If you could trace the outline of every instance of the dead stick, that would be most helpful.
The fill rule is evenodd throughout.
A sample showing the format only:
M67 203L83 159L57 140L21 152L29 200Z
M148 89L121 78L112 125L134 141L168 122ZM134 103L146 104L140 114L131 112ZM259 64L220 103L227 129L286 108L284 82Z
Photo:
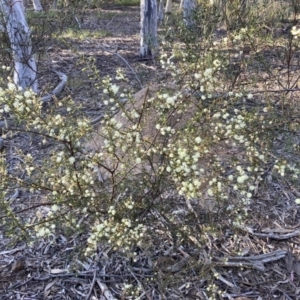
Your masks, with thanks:
M261 237L267 237L278 240L283 240L288 239L292 237L298 236L300 233L300 231L296 230L296 231L290 233L284 234L279 235L281 234L267 233L252 233L253 235Z
M116 297L115 299L109 290L106 284L105 284L98 279L96 279L97 283L99 286L104 296L107 300L116 300Z
M94 270L94 274L90 289L88 295L86 296L86 300L89 300L91 296L93 289L95 285L97 272L98 271Z

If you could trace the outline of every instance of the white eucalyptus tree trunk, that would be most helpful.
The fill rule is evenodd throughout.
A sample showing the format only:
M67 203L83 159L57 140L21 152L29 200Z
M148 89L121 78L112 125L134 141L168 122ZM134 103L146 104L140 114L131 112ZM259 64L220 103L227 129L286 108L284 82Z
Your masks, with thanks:
M140 56L145 57L149 55L153 55L153 50L158 47L157 36L157 23L158 19L157 14L157 4L156 0L141 0L141 21L140 44Z
M183 18L185 25L189 28L193 27L194 25L194 14L196 7L196 0L183 0Z
M42 11L43 10L42 6L40 2L40 0L33 0L32 3L33 1L33 6L35 11Z
M32 52L32 44L30 34L30 30L25 17L23 2L14 0L0 0L0 9L2 13L5 24L4 25L10 41L11 49L14 62L14 83L19 87L23 89L27 88L31 88L35 93L38 89L37 79L36 77L37 73L37 69L35 60L34 56Z
M183 4L184 0L181 0L180 3L179 7L179 11L182 11L183 9Z
M166 14L170 14L172 11L172 0L167 0L166 3L165 12Z

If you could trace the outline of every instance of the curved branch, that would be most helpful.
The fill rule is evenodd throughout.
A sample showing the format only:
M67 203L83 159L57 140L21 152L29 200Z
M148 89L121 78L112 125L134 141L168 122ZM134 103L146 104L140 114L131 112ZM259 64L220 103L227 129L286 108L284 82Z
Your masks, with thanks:
M59 76L60 80L60 81L56 88L53 89L51 93L46 96L42 97L41 100L43 103L51 101L53 96L57 96L60 92L61 93L65 86L68 78L66 74L62 73L63 72L53 71Z

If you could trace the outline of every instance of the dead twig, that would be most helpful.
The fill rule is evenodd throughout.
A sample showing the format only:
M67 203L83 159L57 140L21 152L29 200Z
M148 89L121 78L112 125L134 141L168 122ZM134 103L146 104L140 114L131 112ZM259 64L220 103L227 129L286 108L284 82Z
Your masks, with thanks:
M89 300L91 296L93 289L95 285L97 272L98 271L94 270L93 278L89 292L87 296L86 295L86 300Z
M82 28L81 24L78 18L76 17L78 16L74 16L74 18L77 24L79 29L83 29Z
M216 278L221 281L228 286L232 288L235 288L235 285L230 282L221 275L213 268L211 269L214 274L216 274L215 278L216 276Z
M300 231L298 230L295 231L290 233L284 234L267 233L252 233L253 235L261 237L266 237L271 238L277 240L284 240L288 239L292 237L298 236L300 233Z
M252 268L261 271L265 271L265 267L264 265L260 263L246 262L237 262L225 261L221 262L221 261L219 262L215 262L214 261L215 265L223 267L231 267L248 268Z
M138 82L141 88L143 88L143 85L141 81L134 70L125 58L122 56L116 51L112 51L107 49L98 43L96 43L98 47L102 49L104 51L112 54L115 55L123 61L130 70L135 77L137 82ZM91 43L87 37L85 37L86 41L89 43ZM95 43L94 41L93 43Z
M103 117L103 114L100 114L100 115L92 120L91 121L91 125L93 126L97 124Z
M123 61L133 74L135 76L136 80L139 84L141 88L143 88L143 84L142 83L138 77L136 73L124 57L119 54L118 52L109 50L98 44L98 46L104 50L105 51L114 55L115 55Z
M115 14L112 18L105 26L107 27L112 23L114 19L118 14Z
M107 300L116 300L115 296L114 298L113 296L109 290L106 284L105 284L98 279L96 279L97 283L99 286L103 294Z

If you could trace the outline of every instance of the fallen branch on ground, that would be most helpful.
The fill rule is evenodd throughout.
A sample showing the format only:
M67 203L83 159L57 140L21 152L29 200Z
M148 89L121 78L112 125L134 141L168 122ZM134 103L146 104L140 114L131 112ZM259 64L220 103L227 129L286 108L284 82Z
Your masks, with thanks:
M250 234L261 237L266 237L271 238L277 240L285 240L299 235L300 233L299 229L285 234L275 234L276 229L274 229L274 232L263 233L259 233L255 232L254 231L251 227L244 227L243 229L250 233ZM283 227L282 230L284 230Z
M264 264L267 263L279 260L285 257L287 252L288 251L282 250L278 250L273 252L260 255L256 255L244 257L238 256L236 257L216 258L218 261L214 262L217 266L230 267L240 267L253 268L261 271L265 271L265 267Z
M43 102L47 102L51 100L53 96L57 96L60 92L61 93L65 86L68 78L66 74L62 73L63 72L54 71L59 77L60 81L56 88L52 90L52 92L48 95L41 98L42 103Z

